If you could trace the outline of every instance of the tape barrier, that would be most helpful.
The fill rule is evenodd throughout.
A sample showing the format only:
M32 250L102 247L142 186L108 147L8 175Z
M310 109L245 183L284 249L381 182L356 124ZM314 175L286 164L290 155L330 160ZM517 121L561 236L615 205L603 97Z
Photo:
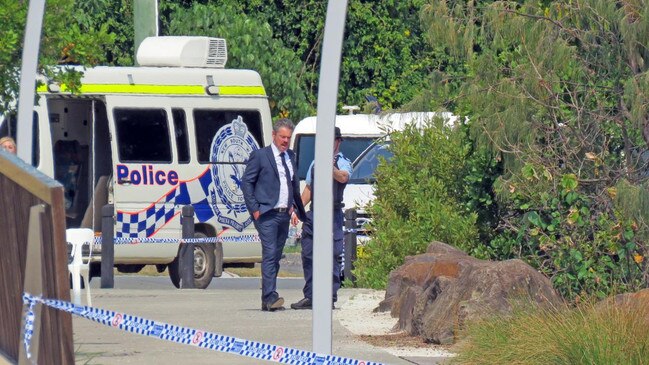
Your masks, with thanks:
M224 243L248 243L259 242L260 240L258 235L244 235L240 236L215 237L193 238L138 238L116 237L114 239L114 244L134 244L145 243L168 244L191 243L215 243L219 242ZM94 238L94 244L101 245L102 243L102 236L98 236Z
M215 237L193 238L139 238L117 237L114 238L114 244L134 244L145 243L168 244L191 243L253 243L260 242L260 239L258 235L244 235L240 236ZM102 236L98 236L94 238L94 244L98 245L102 244ZM357 233L358 229L351 229L343 228L344 233Z
M296 365L383 365L379 363L322 354L226 336L215 333L168 324L117 312L92 307L76 305L65 301L44 298L23 293L23 303L28 306L25 323L25 329L24 344L28 358L32 358L30 352L31 337L34 327L34 305L38 303L82 317L110 327L163 340L221 352L229 353L273 362Z

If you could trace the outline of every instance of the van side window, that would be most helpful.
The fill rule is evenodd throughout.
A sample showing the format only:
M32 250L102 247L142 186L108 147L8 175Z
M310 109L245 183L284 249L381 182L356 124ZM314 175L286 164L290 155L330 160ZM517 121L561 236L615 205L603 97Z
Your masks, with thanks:
M168 163L172 162L169 130L167 120L167 115L165 109L135 109L117 108L113 110L117 135L118 153L119 160L122 162L147 162Z
M212 141L215 135L220 128L230 123L240 117L247 126L249 132L255 139L260 147L264 146L262 135L262 129L261 114L256 110L227 110L205 109L195 109L193 113L195 124L195 130L198 160L201 163L210 163ZM215 161L216 163L229 162L234 161ZM242 163L246 161L235 161Z
M181 109L174 108L172 111L177 151L178 151L178 163L185 164L189 163L190 159L189 152L189 147L187 130L185 110Z

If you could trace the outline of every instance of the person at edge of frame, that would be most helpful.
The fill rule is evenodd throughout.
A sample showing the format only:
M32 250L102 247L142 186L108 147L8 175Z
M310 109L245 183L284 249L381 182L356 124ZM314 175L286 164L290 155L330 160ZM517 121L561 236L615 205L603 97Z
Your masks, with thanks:
M6 151L12 154L16 155L17 153L17 146L15 141L12 137L8 136L7 136L0 138L0 147Z

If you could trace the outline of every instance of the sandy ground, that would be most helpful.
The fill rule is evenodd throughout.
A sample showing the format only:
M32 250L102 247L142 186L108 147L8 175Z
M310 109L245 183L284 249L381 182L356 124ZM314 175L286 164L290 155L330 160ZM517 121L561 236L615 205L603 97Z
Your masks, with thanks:
M406 333L392 330L397 322L397 318L392 318L389 312L373 312L385 295L385 291L369 290L355 290L347 300L341 303L338 309L334 311L334 319L336 319L351 332L359 336L362 340L383 348L395 356L424 357L450 357L455 355L444 347L424 343L421 339L406 334Z
M352 333L358 336L361 340L369 343L374 346L383 348L394 356L403 357L435 357L440 358L456 356L445 346L441 346L424 343L420 338L411 336L404 332L393 330L398 320L392 317L389 312L373 312L385 295L385 291L366 289L343 289L339 292L339 301L336 309L333 313L333 318L339 322ZM280 270L291 275L301 275L302 271L300 253L288 253L280 263Z

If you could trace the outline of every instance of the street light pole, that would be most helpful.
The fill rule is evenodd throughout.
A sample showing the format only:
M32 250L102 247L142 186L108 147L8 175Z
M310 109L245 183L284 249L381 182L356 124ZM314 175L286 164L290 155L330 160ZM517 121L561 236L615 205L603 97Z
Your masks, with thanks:
M347 0L332 0L328 2L321 61L318 95L315 152L315 172L314 201L322 202L314 206L314 226L314 258L322 258L313 261L313 348L314 352L325 354L331 354L332 348L332 313L331 309L332 299L333 245L333 216L332 212L333 188L332 184L333 176L332 161L333 155L334 131L343 37L347 7Z
M33 116L35 93L35 86L37 69L43 17L45 6L45 0L31 0L29 3L28 13L25 31L20 79L20 84L18 106L17 141L17 153L19 157L29 164L32 162L32 154Z

